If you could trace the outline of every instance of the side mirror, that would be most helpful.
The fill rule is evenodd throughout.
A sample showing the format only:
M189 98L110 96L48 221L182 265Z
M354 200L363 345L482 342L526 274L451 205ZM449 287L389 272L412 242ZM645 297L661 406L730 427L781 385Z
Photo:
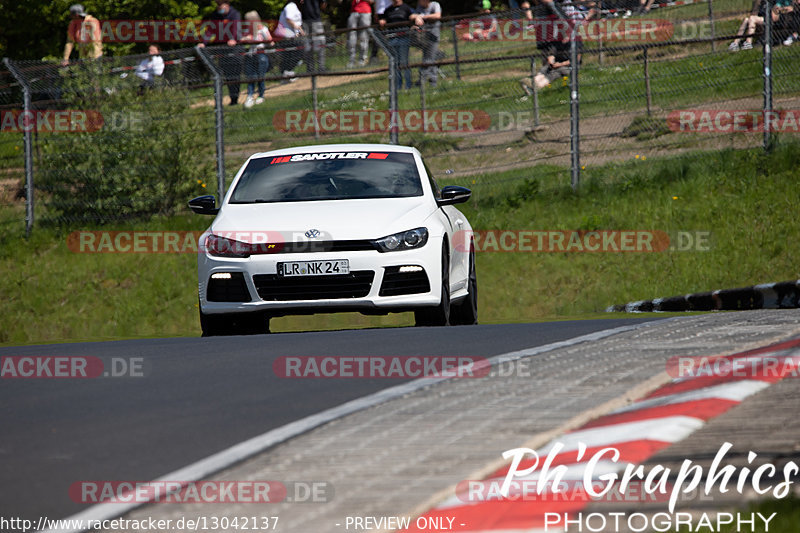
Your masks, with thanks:
M188 205L194 213L204 215L215 215L219 212L219 208L216 207L216 198L212 195L207 195L203 196L197 197L189 201Z
M446 186L441 191L441 198L436 201L439 206L451 205L463 203L469 200L471 196L471 190L460 186Z

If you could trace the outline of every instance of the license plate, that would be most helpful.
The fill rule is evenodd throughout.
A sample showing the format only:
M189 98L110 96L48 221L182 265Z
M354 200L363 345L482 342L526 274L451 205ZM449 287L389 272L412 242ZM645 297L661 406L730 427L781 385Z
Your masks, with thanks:
M279 276L287 277L306 276L337 275L342 275L349 274L349 260L328 260L308 261L288 262L278 263L277 268Z

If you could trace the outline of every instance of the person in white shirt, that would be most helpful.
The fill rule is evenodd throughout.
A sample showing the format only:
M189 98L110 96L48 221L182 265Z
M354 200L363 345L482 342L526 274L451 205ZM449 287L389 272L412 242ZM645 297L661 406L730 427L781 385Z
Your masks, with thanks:
M280 66L284 76L289 77L294 77L294 69L302 58L303 51L299 48L303 45L301 38L304 34L302 26L302 14L295 1L288 1L280 15L278 24L274 33L275 37L281 40L279 48L290 48L280 54ZM288 81L296 81L295 77Z
M163 75L165 65L158 46L154 44L150 44L148 51L149 57L141 61L137 67L135 73L142 81L140 88L140 92L145 89L149 89L155 87L155 78Z
M244 104L244 108L249 108L256 104L260 104L264 102L265 83L264 78L270 67L270 62L266 50L267 45L272 45L272 37L267 27L263 24L257 11L253 10L246 13L244 17L245 25L241 43L249 45L244 60L245 75L248 79L247 91L248 95ZM258 97L255 96L256 84L258 88Z

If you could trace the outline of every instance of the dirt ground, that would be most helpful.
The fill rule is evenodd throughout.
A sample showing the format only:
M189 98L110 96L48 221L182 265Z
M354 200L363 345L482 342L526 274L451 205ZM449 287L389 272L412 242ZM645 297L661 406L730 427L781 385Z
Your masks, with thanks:
M431 166L439 175L448 170L448 175L465 176L489 170L498 172L528 166L537 162L560 165L570 165L570 120L566 118L541 124L535 131L532 124L513 131L485 132L466 137L455 150L429 156ZM579 126L581 165L600 165L608 162L636 158L672 155L688 151L754 147L762 145L763 133L737 133L733 134L673 132L650 140L639 140L634 137L621 137L621 133L637 117L645 114L640 108L635 111L581 118ZM701 104L703 110L741 110L762 108L763 102L760 96ZM774 101L775 108L796 109L800 103L800 97L778 99ZM651 116L665 118L669 110L654 108Z

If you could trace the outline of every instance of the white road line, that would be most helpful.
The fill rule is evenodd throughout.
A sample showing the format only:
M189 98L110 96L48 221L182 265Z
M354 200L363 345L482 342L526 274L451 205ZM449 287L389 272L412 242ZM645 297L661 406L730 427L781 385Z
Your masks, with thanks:
M749 396L769 386L769 382L754 380L741 380L687 391L641 401L613 411L610 415L631 412L643 409L706 399L719 399L740 402Z
M564 446L559 453L577 450L581 442L588 448L610 446L617 443L633 440L651 440L672 443L680 441L705 424L701 419L685 416L669 416L665 417L589 428L568 433L556 439L537 452L540 456L546 455L553 447L557 441Z
M274 429L230 447L208 457L167 474L153 481L155 483L170 481L198 481L290 439L334 420L397 398L451 378L447 377L438 378L422 378L389 388L326 410ZM498 355L487 359L493 366L554 350L600 339L651 325L655 322L645 322L636 324L609 329L541 346ZM83 511L63 519L68 520L96 521L115 518L147 503L143 501L128 503L104 503L96 504ZM88 528L47 530L43 533L81 533ZM658 321L659 324L678 319L677 317Z

